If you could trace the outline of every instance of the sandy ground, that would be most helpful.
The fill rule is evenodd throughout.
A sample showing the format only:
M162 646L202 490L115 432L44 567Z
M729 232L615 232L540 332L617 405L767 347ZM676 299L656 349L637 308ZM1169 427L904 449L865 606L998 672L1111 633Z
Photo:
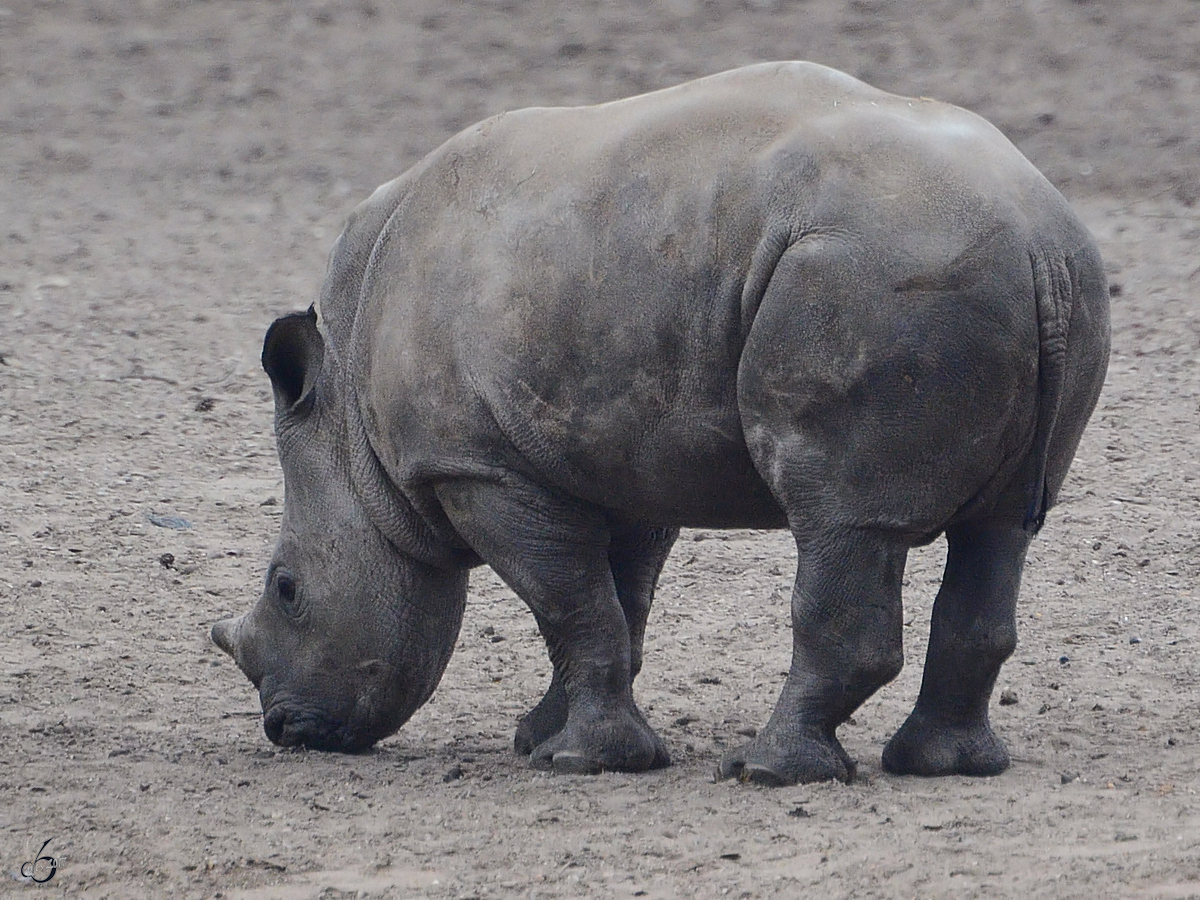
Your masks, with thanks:
M1200 2L783 0L529 3L0 0L0 896L117 898L852 897L1200 897L1200 482ZM256 359L269 320L315 299L328 249L354 203L459 128L502 108L615 98L754 60L805 57L840 67L891 90L952 100L990 117L1066 192L1099 238L1113 285L1114 350L1108 383L1062 499L1032 551L1023 588L1020 647L1001 675L993 717L1015 760L1000 778L924 780L883 775L878 754L915 699L942 550L914 551L906 578L907 668L841 731L862 772L857 782L767 790L711 780L721 749L766 720L787 666L791 542L784 534L686 532L663 575L637 695L677 762L657 774L554 777L532 771L509 750L515 720L548 683L548 667L529 614L487 570L476 573L459 649L435 697L399 734L362 757L279 751L266 741L252 687L207 638L208 626L254 601L277 529L282 485L273 447L269 385ZM20 880L20 869L47 839L58 869L45 885Z

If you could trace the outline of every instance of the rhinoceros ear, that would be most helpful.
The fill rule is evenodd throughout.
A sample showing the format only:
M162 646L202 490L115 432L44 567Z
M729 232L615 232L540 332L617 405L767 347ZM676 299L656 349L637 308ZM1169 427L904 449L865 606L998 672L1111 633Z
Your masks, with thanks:
M262 365L272 381L277 412L292 411L309 397L321 368L324 350L324 342L317 328L317 315L311 306L306 312L287 315L276 320L267 331L262 352Z

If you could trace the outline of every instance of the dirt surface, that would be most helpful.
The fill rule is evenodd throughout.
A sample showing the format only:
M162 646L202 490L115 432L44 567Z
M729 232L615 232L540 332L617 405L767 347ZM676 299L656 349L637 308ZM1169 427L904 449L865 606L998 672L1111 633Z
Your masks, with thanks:
M1200 461L1200 2L787 0L525 3L0 0L0 896L121 898L846 897L1200 897ZM509 750L515 721L548 683L549 667L527 611L486 569L475 576L459 649L433 701L372 753L354 757L278 751L266 741L252 687L207 638L212 621L247 609L256 596L278 525L282 484L272 443L270 389L256 358L269 320L315 299L328 250L351 206L459 128L500 109L615 98L753 61L785 58L825 61L891 90L952 100L990 117L1064 190L1099 238L1113 284L1114 349L1109 381L1061 501L1029 556L1020 615L1020 646L998 682L992 719L1015 757L1011 771L993 779L891 777L880 772L880 749L915 699L942 551L937 545L912 553L906 583L906 670L840 731L862 774L856 782L767 790L711 780L721 750L767 720L788 662L792 545L786 534L685 532L662 579L637 696L677 762L657 774L555 777L533 772ZM21 880L19 870L47 839L58 869L44 885Z

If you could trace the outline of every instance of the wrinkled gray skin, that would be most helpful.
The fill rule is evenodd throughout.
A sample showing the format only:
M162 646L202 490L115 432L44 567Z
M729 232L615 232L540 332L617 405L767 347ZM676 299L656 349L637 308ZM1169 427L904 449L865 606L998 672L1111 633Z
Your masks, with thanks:
M281 745L356 751L393 732L431 695L451 654L463 616L468 568L486 561L534 611L554 668L548 694L518 725L516 748L555 771L644 770L668 764L668 755L631 696L655 582L680 526L790 528L798 549L792 666L769 724L720 763L720 773L770 785L853 777L854 767L834 731L902 666L901 582L908 549L946 533L948 554L917 706L884 750L884 768L900 774L997 774L1010 762L986 715L996 674L1016 643L1014 610L1026 548L1059 491L1105 375L1109 343L1107 290L1097 247L1063 199L994 127L943 103L891 96L822 66L786 62L749 67L625 101L577 109L532 109L494 117L462 132L358 207L334 251L317 312L283 317L268 332L262 357L275 389L279 451L287 486L282 531L261 599L249 615L214 625L213 636L259 688L268 736Z

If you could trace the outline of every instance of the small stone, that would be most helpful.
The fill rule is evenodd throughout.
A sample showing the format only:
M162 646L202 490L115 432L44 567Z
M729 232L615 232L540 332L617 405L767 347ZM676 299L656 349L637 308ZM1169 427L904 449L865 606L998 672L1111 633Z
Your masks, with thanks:
M1004 690L1001 694L999 701L1000 706L1008 706L1015 705L1019 702L1017 693L1012 690Z
M159 560L160 565L165 568L171 568L175 562L175 558L172 553L167 552L160 555Z
M189 521L181 517L166 515L163 516L152 514L147 517L152 525L175 530L190 530L193 526Z
M1141 642L1139 637L1135 636L1130 636L1128 640L1129 640L1129 644L1133 645L1138 644Z
M1061 781L1061 784L1065 785L1074 782L1080 778L1080 773L1076 772L1074 773L1062 773L1060 777Z
M465 771L461 765L455 765L446 772L442 779L444 783L450 783L460 779L464 776Z

